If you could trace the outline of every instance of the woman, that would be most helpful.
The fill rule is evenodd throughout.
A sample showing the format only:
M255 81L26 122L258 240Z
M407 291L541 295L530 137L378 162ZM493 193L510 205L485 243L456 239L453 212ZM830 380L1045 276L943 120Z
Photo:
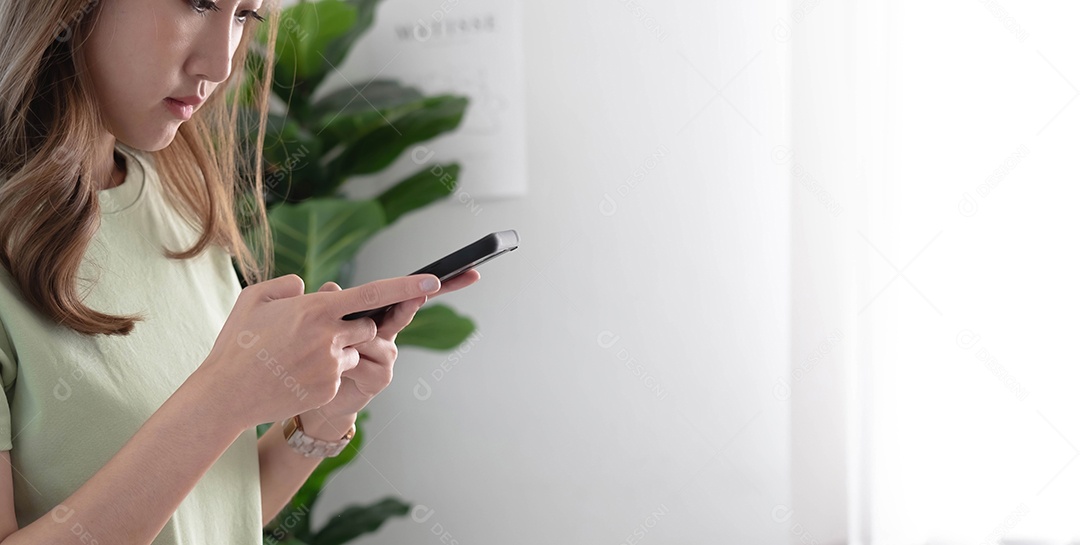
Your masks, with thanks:
M321 459L346 445L357 413L389 383L397 353L394 339L428 297L468 286L480 278L474 270L442 286L432 274L388 279L345 290L330 282L309 295L295 274L264 281L273 265L245 246L240 224L255 225L265 248L271 244L263 204L234 218L235 195L244 190L262 195L261 169L240 177L231 111L255 26L267 23L272 45L279 7L255 0L5 0L0 5L0 316L0 379L7 397L0 410L0 544L260 544L262 527L285 505ZM255 165L260 165L269 73L258 74L250 99L261 114ZM369 319L342 321L341 315L399 302L379 326ZM276 424L259 440L253 427L264 421ZM241 289L230 259L235 258L249 287ZM254 179L253 187L241 187L241 179Z

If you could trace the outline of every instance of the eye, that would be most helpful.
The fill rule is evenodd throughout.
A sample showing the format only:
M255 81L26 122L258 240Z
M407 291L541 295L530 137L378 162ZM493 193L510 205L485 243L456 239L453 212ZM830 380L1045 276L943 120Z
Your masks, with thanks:
M190 0L191 4L193 8L197 13L204 14L209 10L214 11L220 11L220 7L218 7L214 1L210 0Z
M207 11L219 11L222 9L212 0L190 0L192 6L195 11L201 15L205 15ZM259 14L254 10L244 10L236 17L241 24L246 23L249 16L260 22L265 21L264 17Z
M259 22L264 22L266 19L254 10L246 10L241 12L242 15L237 16L241 23L246 23L247 19L249 16L253 18Z

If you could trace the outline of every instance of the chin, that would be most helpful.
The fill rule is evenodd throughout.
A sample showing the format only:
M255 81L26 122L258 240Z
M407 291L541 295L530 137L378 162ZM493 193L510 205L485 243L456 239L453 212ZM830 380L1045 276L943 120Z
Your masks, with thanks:
M130 140L124 140L129 146L138 149L149 152L159 151L168 147L176 137L179 124L174 125L170 123L164 131L156 135L149 135L143 138L139 138Z

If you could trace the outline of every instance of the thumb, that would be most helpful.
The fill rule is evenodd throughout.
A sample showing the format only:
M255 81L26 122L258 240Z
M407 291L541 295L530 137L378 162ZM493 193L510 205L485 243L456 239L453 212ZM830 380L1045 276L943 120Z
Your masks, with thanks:
M339 285L332 281L328 281L322 285L318 291L321 292L331 292L340 291L343 289Z
M299 275L293 274L289 274L268 280L258 284L261 297L267 300L272 300L289 298L301 295L305 292L303 279Z

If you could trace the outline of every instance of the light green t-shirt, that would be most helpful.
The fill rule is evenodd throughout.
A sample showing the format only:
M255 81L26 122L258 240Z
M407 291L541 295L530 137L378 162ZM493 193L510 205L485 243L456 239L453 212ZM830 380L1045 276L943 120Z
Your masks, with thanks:
M99 192L103 221L80 268L81 289L90 308L111 314L146 314L129 336L85 336L50 322L26 304L6 269L0 266L0 376L7 403L0 403L0 450L11 450L15 510L20 528L49 513L101 469L206 358L241 289L227 252L217 246L190 260L172 260L163 255L163 244L173 250L187 249L198 236L167 202L151 154L117 143L116 148L125 156L127 175L122 185ZM262 544L260 480L256 430L246 430L204 475L161 531L154 545L258 545ZM90 544L94 528L82 526L74 515L66 522ZM171 471L163 465L153 471ZM143 475L131 473L132 481Z

